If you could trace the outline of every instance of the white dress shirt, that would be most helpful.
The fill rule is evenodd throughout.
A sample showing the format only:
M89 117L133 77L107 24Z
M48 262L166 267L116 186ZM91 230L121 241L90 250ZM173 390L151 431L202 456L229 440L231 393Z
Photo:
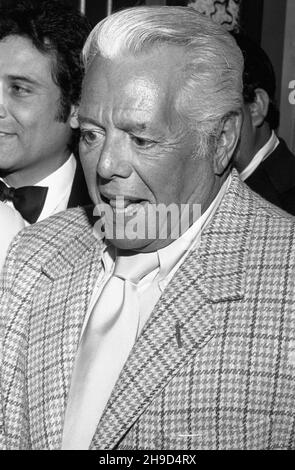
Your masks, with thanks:
M271 136L269 139L266 143L256 154L250 162L246 167L240 174L241 181L245 181L256 169L260 164L263 161L274 151L279 144L279 140L274 131L273 130Z
M25 221L18 212L14 209L12 209L2 202L0 202L0 272L2 268L6 257L9 246L11 242L14 237L21 229L25 227Z
M196 249L200 242L202 230L210 221L221 202L231 182L230 174L215 198L209 207L184 234L167 246L157 251L159 263L159 266L153 271L141 279L138 285L137 289L139 300L139 313L140 317L137 337L139 336L155 305L177 270L192 249ZM82 336L90 316L96 304L105 285L113 273L116 254L116 249L110 245L104 248L101 261L103 268L100 275L97 280L81 332ZM106 382L108 378L104 377L104 397L97 395L97 400L100 401L98 407L101 411L100 416L112 392L114 381L114 376L108 385ZM72 444L66 435L64 449L74 448L77 444ZM114 352L117 358L119 343L112 345L108 349ZM83 442L83 446L77 448L86 448L91 442ZM119 297L116 291L109 297L114 298ZM121 370L117 370L116 376L118 379ZM112 362L111 358L108 357L108 361ZM101 360L106 361L102 356ZM68 414L67 419L70 419Z
M76 160L73 154L71 154L67 161L60 167L48 176L35 184L34 186L41 186L48 187L45 203L37 222L66 209L68 204L77 165ZM5 201L5 204L12 208L16 211L11 201ZM30 225L26 220L25 222L26 226ZM8 187L9 185L3 180Z

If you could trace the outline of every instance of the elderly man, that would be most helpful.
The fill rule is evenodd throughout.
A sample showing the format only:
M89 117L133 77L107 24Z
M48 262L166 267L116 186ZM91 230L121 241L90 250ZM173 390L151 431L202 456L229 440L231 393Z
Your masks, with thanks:
M81 131L81 157L90 193L100 217L93 228L91 213L73 209L25 230L14 243L2 284L1 317L2 358L1 378L3 448L17 449L263 449L294 447L294 318L291 311L294 295L294 222L250 191L230 169L230 162L240 135L242 96L242 56L233 39L220 27L190 9L166 7L138 8L116 13L97 25L86 42L84 53L86 72L79 115ZM188 222L186 229L177 231L183 218ZM166 218L159 209L167 208ZM195 208L201 207L201 216Z
M74 155L74 150L77 145L77 124L76 113L80 98L82 78L81 50L90 31L89 23L76 9L57 0L11 0L0 4L0 200L15 210L20 212L28 225L43 219L67 208L90 203L82 168L78 160Z

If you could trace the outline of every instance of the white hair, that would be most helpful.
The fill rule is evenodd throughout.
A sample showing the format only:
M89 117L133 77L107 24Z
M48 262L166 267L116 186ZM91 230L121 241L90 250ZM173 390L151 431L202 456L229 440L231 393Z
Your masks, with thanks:
M229 114L238 111L242 105L242 85L243 57L234 40L224 28L214 23L210 19L187 7L177 7L160 6L156 7L135 7L120 11L111 15L96 25L88 37L83 50L83 59L86 73L96 55L112 60L127 55L137 55L147 52L162 45L171 45L183 47L186 58L181 89L176 101L177 111L192 125L196 126L199 133L206 139L215 135L222 119Z

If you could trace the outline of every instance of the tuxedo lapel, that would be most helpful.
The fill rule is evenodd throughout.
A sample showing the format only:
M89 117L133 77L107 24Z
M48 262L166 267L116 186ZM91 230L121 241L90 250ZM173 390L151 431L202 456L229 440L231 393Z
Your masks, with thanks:
M82 324L100 268L99 262L101 247L91 234L84 230L80 235L74 238L70 238L66 249L57 254L42 267L42 273L33 303L30 327L28 370L28 384L29 412L32 433L31 437L33 448L60 449L64 415L73 364L78 344Z
M111 396L93 439L91 448L100 449L107 449L115 447L122 437L154 398L188 360L192 360L214 335L215 326L213 305L218 302L239 300L243 296L246 258L255 214L251 210L251 198L247 189L235 175L229 190L212 222L203 234L199 249L188 256L170 283L154 309L149 320L131 352Z

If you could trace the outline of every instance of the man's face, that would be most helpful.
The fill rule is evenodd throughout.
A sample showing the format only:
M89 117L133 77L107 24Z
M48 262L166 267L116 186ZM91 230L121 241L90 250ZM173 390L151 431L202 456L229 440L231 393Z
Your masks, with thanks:
M155 223L148 220L148 207L157 204L200 204L204 207L208 205L211 189L214 183L214 175L211 158L202 158L196 155L197 138L195 131L190 130L175 108L175 102L181 77L178 71L183 64L183 50L169 46L139 57L127 57L118 61L112 61L96 56L85 78L79 115L81 131L80 154L90 194L95 204L106 203L116 216L119 212L120 217L114 217L114 223L119 229L118 224L125 225L137 217L139 212L144 214L142 223ZM159 239L157 230L157 237L131 240L126 237L122 239L115 238L110 242L121 248L142 251L152 251L168 244L168 240ZM124 209L118 211L114 208L116 197L124 197Z
M7 181L13 185L33 184L48 175L64 163L68 155L67 145L71 136L71 129L69 120L65 123L56 121L60 104L60 91L53 81L51 68L53 58L49 55L40 53L28 39L20 36L12 35L0 41L0 171L7 175Z

